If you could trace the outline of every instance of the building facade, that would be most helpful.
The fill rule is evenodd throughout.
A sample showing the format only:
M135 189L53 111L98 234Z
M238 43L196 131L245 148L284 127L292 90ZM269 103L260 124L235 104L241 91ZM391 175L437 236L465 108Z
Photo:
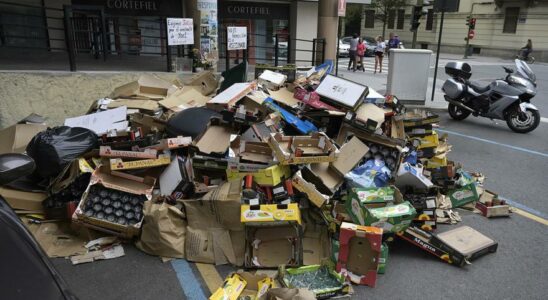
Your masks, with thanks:
M458 12L445 14L441 51L451 53L464 53L468 28L466 24L466 18L471 15L476 21L474 33L474 38L470 40L470 45L474 54L511 58L525 45L528 39L533 39L533 55L537 60L548 61L548 0L460 0ZM408 6L389 12L385 31L386 39L390 31L397 34L407 48L411 47L412 35L410 28L413 7L418 1L410 0ZM435 49L438 38L441 13L437 13L430 7L426 7L429 12L420 19L416 48ZM364 5L361 32L361 36L373 36L382 35L383 29L383 23L375 16L379 13L370 6Z

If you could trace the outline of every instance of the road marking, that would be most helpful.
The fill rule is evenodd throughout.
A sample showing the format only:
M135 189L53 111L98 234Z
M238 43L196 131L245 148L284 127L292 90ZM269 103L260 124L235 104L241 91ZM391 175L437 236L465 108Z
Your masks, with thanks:
M214 265L210 264L198 263L195 264L200 273L208 288L212 295L223 283L223 281L217 270Z
M515 207L513 207L513 212L518 214L522 216L540 223L544 225L548 226L548 220L542 218L525 211Z
M541 122L548 123L548 118L542 117L541 118Z
M500 146L515 150L522 151L531 154L537 155L548 158L548 153L544 153L520 147L510 145L501 143L494 141L477 137L460 133L448 130L442 129L435 129L438 131L462 137L468 138L474 140L483 142Z
M547 215L539 211L522 204L510 199L503 197L498 197L503 200L508 204L522 211L540 218L546 221L545 219L548 219Z
M188 262L184 259L177 259L171 261L172 266L176 273L181 287L187 299L194 300L203 300L207 299L202 289L200 284L196 278Z

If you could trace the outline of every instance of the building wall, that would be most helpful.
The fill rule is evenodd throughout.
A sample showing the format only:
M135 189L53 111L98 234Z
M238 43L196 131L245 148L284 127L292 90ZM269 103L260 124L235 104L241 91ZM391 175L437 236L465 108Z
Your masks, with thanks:
M472 17L476 19L475 36L470 42L471 47L480 48L480 54L506 57L510 57L516 54L519 48L523 47L530 37L533 41L534 51L533 55L538 59L544 60L548 59L548 11L548 3L543 1L537 1L537 4L528 5L530 1L502 1L502 7L494 4L481 5L477 3L474 7ZM442 51L458 53L464 53L466 41L464 39L467 34L466 18L470 13L473 3L486 2L483 0L460 0L459 12L445 14L444 26L442 38ZM425 30L426 22L426 16L421 18L417 38L417 49L423 44L428 45L429 48L434 49L438 38L441 13L435 13L432 31ZM517 25L516 33L503 33L505 12L507 7L520 7L520 20ZM386 29L386 35L392 31L398 34L406 47L411 47L412 34L409 30L412 10L412 6L407 6L403 30ZM366 18L362 18L361 35L374 36L382 34L382 22L377 20L373 29L364 27ZM364 10L369 8L364 5ZM410 0L410 4L416 3Z

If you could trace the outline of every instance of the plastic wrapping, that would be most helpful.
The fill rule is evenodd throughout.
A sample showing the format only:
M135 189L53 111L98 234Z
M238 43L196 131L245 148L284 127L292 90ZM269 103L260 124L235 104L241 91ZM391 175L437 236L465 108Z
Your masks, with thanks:
M366 188L377 187L384 187L388 185L388 181L391 176L391 172L386 166L384 161L379 159L370 159L364 164L356 168L350 172L345 175L345 179L347 179L347 183L352 187Z
M49 178L57 176L67 165L87 152L98 147L98 136L92 131L84 128L63 126L50 128L37 134L29 143L26 149L28 155L34 159L36 163L36 168L37 174L44 178Z

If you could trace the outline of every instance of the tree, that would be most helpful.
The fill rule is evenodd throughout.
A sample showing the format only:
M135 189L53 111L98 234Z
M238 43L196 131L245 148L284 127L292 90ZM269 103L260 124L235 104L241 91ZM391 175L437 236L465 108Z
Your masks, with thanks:
M371 6L375 8L376 11L375 18L383 22L383 29L382 34L385 38L386 23L388 22L389 12L392 11L396 11L399 9L405 9L406 3L407 5L407 0L374 0Z
M355 33L360 34L362 8L362 4L351 3L347 3L346 12L346 16L344 17L345 35L351 35Z

